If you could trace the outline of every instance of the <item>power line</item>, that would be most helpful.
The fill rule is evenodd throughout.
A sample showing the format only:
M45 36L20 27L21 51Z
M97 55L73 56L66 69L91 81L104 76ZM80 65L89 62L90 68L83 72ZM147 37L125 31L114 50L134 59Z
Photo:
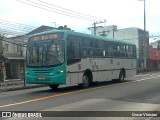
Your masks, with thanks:
M0 19L0 28L1 26L0 31L1 33L9 35L19 35L24 34L31 31L36 28L36 27L20 23L12 22L13 21L4 20Z
M32 26L20 23L10 21L6 20L0 19L0 23L3 22L8 23L12 24L10 23L21 26L25 26L27 28L35 29L35 26Z
M45 2L40 0L36 0L38 1L49 5L52 6L57 7L55 8L66 10L74 13L83 15L89 17L87 16L91 17L103 20L104 18L97 17L85 14L71 10L61 7L54 5L50 3Z
M11 31L15 30L16 31L20 31L21 33L25 33L30 31L32 30L23 29L19 28L16 26L10 26L4 25L0 25L0 27L2 27L6 29L6 30L9 29Z
M14 35L25 34L21 32L16 32L18 31L14 32L10 30L2 29L0 28L1 33L9 35Z
M25 0L30 2L30 3L19 0L16 0L16 1L26 4L36 7L42 9L52 12L64 15L71 17L72 17L84 20L91 21L96 21L97 19L96 18L92 18L84 16L78 15L71 13L69 13L65 11L60 10L62 11L56 9L52 7L47 6L43 4L37 3L29 0ZM43 8L46 7L48 8ZM36 4L33 4L34 3Z
M15 28L13 29L19 29L20 31L20 29L24 31L28 31L33 30L22 26L19 26L12 24L0 22L0 26L4 27L8 26L7 27Z

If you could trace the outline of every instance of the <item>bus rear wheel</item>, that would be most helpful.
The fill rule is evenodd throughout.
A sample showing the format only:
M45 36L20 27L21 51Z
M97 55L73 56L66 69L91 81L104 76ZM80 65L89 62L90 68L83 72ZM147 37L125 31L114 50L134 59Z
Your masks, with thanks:
M84 75L82 79L82 87L84 88L88 88L90 85L90 81L88 76L86 75Z
M49 85L49 87L53 90L57 90L59 86L60 85L55 85L57 84L53 85Z
M124 82L125 76L125 74L123 70L122 69L119 75L119 82Z

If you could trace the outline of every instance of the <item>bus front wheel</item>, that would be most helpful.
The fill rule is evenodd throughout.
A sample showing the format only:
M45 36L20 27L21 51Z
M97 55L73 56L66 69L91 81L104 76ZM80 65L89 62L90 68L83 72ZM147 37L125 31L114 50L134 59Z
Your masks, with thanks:
M59 86L60 85L49 85L49 87L53 90L57 90Z

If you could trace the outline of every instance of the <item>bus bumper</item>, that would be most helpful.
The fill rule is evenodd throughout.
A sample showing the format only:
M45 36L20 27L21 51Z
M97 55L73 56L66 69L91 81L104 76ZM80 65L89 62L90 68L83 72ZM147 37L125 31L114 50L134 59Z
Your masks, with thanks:
M60 75L52 76L39 76L37 77L29 75L26 75L25 79L27 84L45 84L49 85L58 84L66 84L66 80L65 82L66 78L66 75L64 74L58 74Z

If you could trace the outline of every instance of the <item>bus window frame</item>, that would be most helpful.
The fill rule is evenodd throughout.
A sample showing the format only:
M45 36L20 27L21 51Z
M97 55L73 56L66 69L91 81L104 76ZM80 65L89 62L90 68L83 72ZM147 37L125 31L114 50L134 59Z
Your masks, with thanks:
M81 38L78 36L72 35L68 35L66 40L67 42L66 41L67 46L66 44L67 48L66 49L67 65L69 65L74 64L81 61L81 41L79 40L75 40L76 37ZM77 58L71 57L71 53L70 55L71 51L71 43L79 43L79 58Z

